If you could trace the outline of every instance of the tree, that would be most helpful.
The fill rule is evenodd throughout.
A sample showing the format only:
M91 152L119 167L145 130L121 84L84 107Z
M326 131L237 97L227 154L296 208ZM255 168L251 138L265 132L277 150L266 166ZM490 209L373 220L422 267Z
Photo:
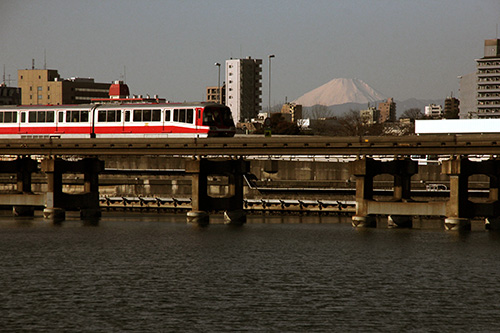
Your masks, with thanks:
M312 119L329 118L333 117L333 112L330 110L329 110L327 106L323 105L315 105L311 108L310 113Z
M411 108L403 112L403 114L398 118L401 119L409 119L412 121L414 121L416 119L422 119L424 118L424 114L422 113L420 109L416 108Z

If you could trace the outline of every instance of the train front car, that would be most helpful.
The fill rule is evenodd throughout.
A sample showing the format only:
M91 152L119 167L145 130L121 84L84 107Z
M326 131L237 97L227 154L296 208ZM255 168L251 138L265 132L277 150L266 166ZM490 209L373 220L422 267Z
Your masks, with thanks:
M203 107L202 122L202 126L208 126L208 137L234 137L236 130L231 111L228 107L221 104L208 104Z

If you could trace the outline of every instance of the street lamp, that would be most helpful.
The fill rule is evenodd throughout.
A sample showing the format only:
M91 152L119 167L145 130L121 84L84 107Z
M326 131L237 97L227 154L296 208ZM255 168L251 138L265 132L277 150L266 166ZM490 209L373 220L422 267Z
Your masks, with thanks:
M269 93L268 110L269 116L270 118L271 110L271 58L274 58L275 56L276 55L272 54L268 56L269 60Z
M218 67L218 101L220 105L221 102L221 97L220 80L220 70L221 64L217 62L214 65Z

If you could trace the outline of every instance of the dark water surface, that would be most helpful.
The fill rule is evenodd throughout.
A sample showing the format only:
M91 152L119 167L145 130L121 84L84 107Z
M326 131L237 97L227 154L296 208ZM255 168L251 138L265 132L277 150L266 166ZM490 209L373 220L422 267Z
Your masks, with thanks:
M203 230L186 224L184 216L123 214L105 216L97 226L89 226L74 218L57 227L40 218L28 219L0 217L0 331L75 332L115 332L119 331L150 332L239 332L274 331L278 332L413 331L427 332L500 331L500 234L483 231L460 234L439 229L403 230L384 229L356 230L347 223L338 224L338 218L321 217L321 224L296 222L315 222L318 217L310 217L299 221L295 218L254 218L241 229L215 224Z

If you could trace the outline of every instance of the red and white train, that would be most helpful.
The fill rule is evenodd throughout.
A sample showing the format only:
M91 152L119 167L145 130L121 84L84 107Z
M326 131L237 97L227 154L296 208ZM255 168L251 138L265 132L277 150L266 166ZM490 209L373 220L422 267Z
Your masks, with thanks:
M234 136L235 128L230 109L222 104L200 102L200 103L113 103L98 104L43 106L0 106L0 138L95 138L157 138L180 137L195 137Z

